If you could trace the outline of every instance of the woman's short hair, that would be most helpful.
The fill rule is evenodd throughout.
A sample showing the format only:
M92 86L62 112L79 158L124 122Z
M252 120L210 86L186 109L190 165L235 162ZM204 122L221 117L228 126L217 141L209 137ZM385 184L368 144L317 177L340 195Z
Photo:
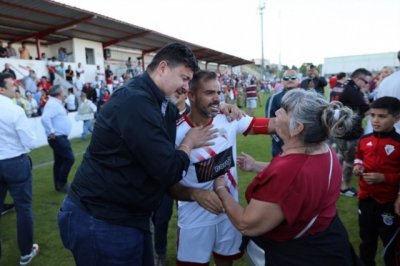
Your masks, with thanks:
M295 127L300 123L304 125L304 129L302 135L302 139L305 144L318 143L324 141L330 137L341 137L351 131L353 122L355 117L351 109L342 105L342 103L334 101L329 103L324 96L312 90L294 89L287 92L282 99L281 106L289 114L289 133L294 135Z

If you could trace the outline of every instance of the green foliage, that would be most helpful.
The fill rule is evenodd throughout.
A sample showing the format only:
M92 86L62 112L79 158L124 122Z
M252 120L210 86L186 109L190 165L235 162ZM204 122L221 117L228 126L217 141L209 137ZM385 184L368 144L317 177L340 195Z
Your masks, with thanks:
M40 246L40 253L33 261L31 265L50 266L70 266L75 265L71 253L62 246L57 225L57 212L65 195L54 190L52 178L52 150L48 147L44 147L32 151L30 155L33 161L34 168L33 173L33 200L34 224L35 232L34 239ZM16 228L15 211L13 211L0 218L0 238L3 242L3 256L0 260L0 265L18 265L19 256L16 240ZM258 160L264 160L269 161L271 158L271 149L270 145L271 141L269 136L250 136L246 137L240 136L237 142L238 154L245 152L253 156ZM356 198L341 197L338 203L339 214L347 229L351 240L356 250L358 250L358 243L357 202ZM176 247L176 226L177 218L176 209L174 211L169 228L168 257L168 265L175 265ZM76 155L76 161L70 175L69 180L72 180L77 167L82 159L82 155L88 143L74 139L72 142L73 149ZM240 201L242 205L246 204L244 198L244 193L247 186L255 175L251 173L246 173L239 171ZM256 109L255 116L263 117L265 105ZM245 257L234 264L242 266L247 265ZM263 105L265 104L266 97L270 95L262 95L262 101ZM377 259L378 265L383 265L381 257ZM5 202L11 202L9 196Z

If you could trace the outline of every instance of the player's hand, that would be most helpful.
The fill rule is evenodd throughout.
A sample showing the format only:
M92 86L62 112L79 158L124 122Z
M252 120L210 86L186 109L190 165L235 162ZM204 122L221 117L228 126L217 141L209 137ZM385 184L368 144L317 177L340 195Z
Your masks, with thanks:
M255 171L255 166L256 160L251 156L243 152L242 151L241 155L237 156L237 164L240 170L248 172L253 171Z
M364 173L362 176L366 183L370 185L373 184L384 182L385 180L384 174L380 173Z
M362 176L364 171L364 167L361 165L355 165L353 168L353 174L358 176Z
M209 126L191 128L186 135L184 140L181 142L188 146L192 149L201 147L214 145L214 142L212 142L212 139L216 138L217 136L218 129L214 129L213 130L212 125L207 125Z
M217 194L213 191L207 190L198 189L194 192L193 197L197 203L205 209L214 214L219 214L223 212L223 207L222 203Z
M245 116L245 113L241 110L235 105L223 103L223 104L220 105L220 111L227 117L228 121L240 120L241 118Z

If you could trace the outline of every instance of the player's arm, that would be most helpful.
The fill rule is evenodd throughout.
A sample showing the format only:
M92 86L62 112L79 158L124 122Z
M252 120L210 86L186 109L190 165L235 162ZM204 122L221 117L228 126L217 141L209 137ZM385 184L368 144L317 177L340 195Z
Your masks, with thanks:
M277 118L268 118L259 117L253 119L247 131L242 134L247 135L249 134L251 135L262 134L271 134L275 133L275 119Z
M187 187L179 183L177 183L170 187L168 191L169 195L170 195L175 199L183 201L195 201L201 206L210 212L216 214L223 212L222 203L217 195L214 191L207 190L195 188Z

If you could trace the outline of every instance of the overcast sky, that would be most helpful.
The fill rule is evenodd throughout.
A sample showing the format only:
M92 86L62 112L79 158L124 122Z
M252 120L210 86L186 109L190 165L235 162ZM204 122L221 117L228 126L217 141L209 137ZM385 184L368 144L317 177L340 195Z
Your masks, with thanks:
M273 63L280 63L291 66L295 65L300 66L302 62L322 63L325 57L391 52L400 50L400 0L266 0L264 12L264 56ZM60 2L104 15L139 26L166 34L174 37L246 59L261 58L261 21L259 13L260 0L113 0L109 1L89 0L56 0Z

